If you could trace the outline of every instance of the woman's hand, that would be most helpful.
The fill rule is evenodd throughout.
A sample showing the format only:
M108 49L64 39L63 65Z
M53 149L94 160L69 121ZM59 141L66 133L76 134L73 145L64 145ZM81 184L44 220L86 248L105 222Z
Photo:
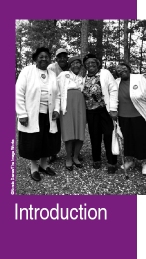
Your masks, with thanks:
M57 111L53 111L52 118L52 120L55 120L59 118L59 113Z
M111 117L113 120L117 120L118 112L116 111L110 111L109 113Z
M19 118L19 122L22 123L20 124L26 127L28 126L28 117L23 117L25 118Z

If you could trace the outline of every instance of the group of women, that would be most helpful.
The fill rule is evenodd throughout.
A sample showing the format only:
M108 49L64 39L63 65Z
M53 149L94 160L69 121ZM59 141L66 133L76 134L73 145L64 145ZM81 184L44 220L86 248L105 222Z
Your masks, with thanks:
M52 155L57 153L59 137L58 125L56 121L60 118L61 136L65 144L66 154L66 159L65 166L67 170L72 171L74 166L80 168L84 166L79 160L79 154L85 139L85 128L87 122L91 142L93 162L93 167L98 170L101 166L101 143L103 137L108 165L108 174L114 174L117 168L117 156L112 154L111 148L113 127L113 121L118 119L124 139L124 154L126 158L125 166L127 169L135 165L135 159L142 160L142 174L146 176L146 80L145 75L139 74L132 74L129 66L124 63L119 64L116 69L118 78L115 80L111 73L106 69L101 69L99 61L94 54L89 53L83 59L83 65L79 55L69 58L68 63L69 70L61 72L58 76L47 67L51 62L51 56L48 48L42 47L36 50L32 57L36 65L30 65L26 67L20 72L16 85L16 109L18 121L19 141L18 140L19 155L24 158L31 160L30 174L33 180L40 181L41 179L40 173L45 173L51 176L57 175L47 164L47 158ZM80 72L84 65L87 72L84 78Z

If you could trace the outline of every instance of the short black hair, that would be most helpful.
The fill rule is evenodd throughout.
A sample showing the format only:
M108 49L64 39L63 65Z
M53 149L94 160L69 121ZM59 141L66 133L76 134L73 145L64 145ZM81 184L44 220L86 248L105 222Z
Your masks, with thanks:
M35 62L38 56L41 52L46 52L50 58L51 56L51 54L48 48L44 47L40 47L36 49L36 50L32 55L33 62L34 60Z

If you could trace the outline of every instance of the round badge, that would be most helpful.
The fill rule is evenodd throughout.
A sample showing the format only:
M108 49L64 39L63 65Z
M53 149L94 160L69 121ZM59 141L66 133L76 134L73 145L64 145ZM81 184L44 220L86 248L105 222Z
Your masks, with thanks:
M70 78L70 75L68 74L65 75L66 78Z
M138 87L137 85L134 85L133 88L134 89L136 90Z
M46 77L46 75L45 74L41 74L41 76L44 80Z

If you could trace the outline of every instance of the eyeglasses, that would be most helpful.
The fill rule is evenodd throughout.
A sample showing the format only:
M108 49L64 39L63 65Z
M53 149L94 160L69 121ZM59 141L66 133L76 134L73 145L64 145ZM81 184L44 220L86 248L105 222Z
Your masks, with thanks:
M79 61L75 61L71 63L70 66L72 67L76 66L80 66L81 64Z
M85 63L86 67L89 67L91 65L95 65L93 66L97 65L97 63L93 61L94 62L89 62Z

